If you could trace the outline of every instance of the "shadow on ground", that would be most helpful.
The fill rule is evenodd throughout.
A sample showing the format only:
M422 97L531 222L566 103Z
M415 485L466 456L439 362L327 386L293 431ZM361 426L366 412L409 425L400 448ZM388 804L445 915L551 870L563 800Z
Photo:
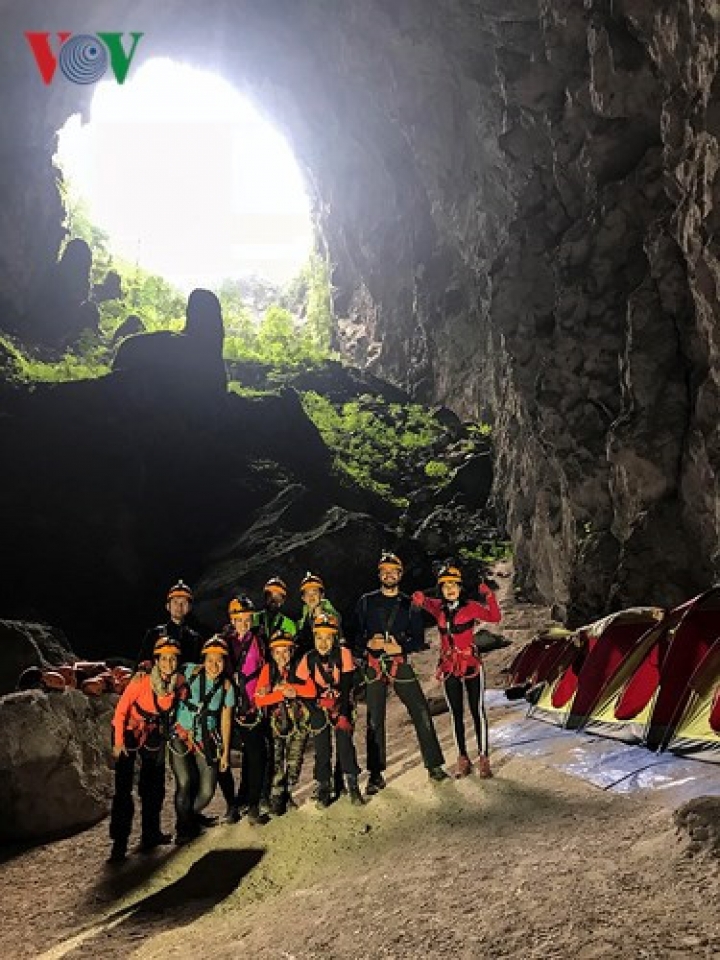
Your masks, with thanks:
M125 908L110 914L99 924L80 934L74 943L70 941L66 943L67 949L49 952L51 957L93 958L101 957L105 960L128 956L140 940L151 937L166 929L179 929L190 924L210 911L234 892L244 878L254 869L264 856L262 849L219 849L208 852L195 862L185 874L171 884ZM135 883L141 883L140 871L134 874ZM158 867L157 863L145 875ZM117 882L122 883L124 878L118 877Z

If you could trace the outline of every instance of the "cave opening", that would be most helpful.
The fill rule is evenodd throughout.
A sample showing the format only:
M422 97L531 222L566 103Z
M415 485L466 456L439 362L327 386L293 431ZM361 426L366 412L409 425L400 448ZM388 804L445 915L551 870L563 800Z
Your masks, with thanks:
M214 288L231 279L253 276L280 287L292 279L305 264L313 248L313 229L310 202L300 168L285 138L234 85L217 74L163 57L146 61L123 86L106 81L96 86L86 123L75 113L58 132L58 147L55 159L63 174L63 191L68 239L90 223L105 239L111 254L159 276L186 293L196 286Z

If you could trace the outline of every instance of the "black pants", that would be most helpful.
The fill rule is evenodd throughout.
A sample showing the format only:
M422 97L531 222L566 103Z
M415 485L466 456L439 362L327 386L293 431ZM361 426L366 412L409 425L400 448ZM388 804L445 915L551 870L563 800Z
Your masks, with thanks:
M208 761L202 753L190 750L177 737L171 744L170 761L176 783L175 804L178 834L189 834L195 826L194 815L202 812L212 800L217 785L218 771L217 763Z
M140 766L138 790L141 801L141 824L143 841L152 841L160 832L160 817L165 794L165 750L163 745L162 749L153 751L130 749L127 755L122 755L115 761L115 791L112 803L110 821L110 839L127 844L131 832L134 813L133 786L136 757L140 758Z
M396 693L408 711L415 729L425 767L430 769L444 765L444 758L430 714L426 698L411 666L403 661L398 667L393 685ZM372 668L368 668L366 692L367 714L367 766L371 776L386 769L386 731L387 685Z
M314 770L314 777L317 782L329 784L333 776L332 747L333 733L335 741L336 753L340 769L345 776L357 777L360 772L352 735L346 731L335 728L327 721L326 714L317 708L311 708L311 728L313 735L315 757ZM334 775L337 777L337 768Z
M236 724L238 742L242 751L242 761L240 783L237 794L232 772L230 768L219 775L218 781L227 806L259 806L262 792L267 760L267 734L265 720L252 727L244 727Z
M467 678L448 676L444 682L445 695L452 717L455 741L460 755L467 756L467 747L465 735L463 689L464 688L473 722L479 754L488 756L488 723L484 700L484 670L481 665L478 675Z

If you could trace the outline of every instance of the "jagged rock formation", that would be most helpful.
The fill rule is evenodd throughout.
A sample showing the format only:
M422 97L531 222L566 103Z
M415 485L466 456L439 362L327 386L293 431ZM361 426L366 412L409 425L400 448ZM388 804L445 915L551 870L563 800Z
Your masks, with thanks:
M34 12L47 29L106 29L145 30L141 57L168 54L216 70L251 91L287 133L312 185L318 221L334 262L341 338L347 354L423 398L441 401L462 414L493 416L496 440L495 491L514 543L520 584L576 620L631 602L672 603L712 581L720 566L717 301L716 174L718 163L718 4L713 0L481 0L399 0L395 2L337 0L209 2L194 10L174 0L154 5L126 4L121 12L101 1L90 11L78 0L55 5L51 16L37 0L17 14L2 14L19 41L3 61L0 178L7 201L0 215L0 312L22 319L34 282L49 269L60 239L60 211L49 165L54 133L71 111L85 105L91 92L61 80L44 89L19 38Z

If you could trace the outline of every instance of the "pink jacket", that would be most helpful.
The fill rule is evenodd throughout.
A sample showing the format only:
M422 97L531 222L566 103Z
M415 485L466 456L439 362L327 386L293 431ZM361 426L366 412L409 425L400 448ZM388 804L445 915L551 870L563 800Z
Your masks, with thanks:
M230 663L235 666L235 671L245 678L245 689L251 707L255 707L255 693L261 669L264 663L264 659L257 635L252 630L240 638L234 631L227 635L230 651Z

